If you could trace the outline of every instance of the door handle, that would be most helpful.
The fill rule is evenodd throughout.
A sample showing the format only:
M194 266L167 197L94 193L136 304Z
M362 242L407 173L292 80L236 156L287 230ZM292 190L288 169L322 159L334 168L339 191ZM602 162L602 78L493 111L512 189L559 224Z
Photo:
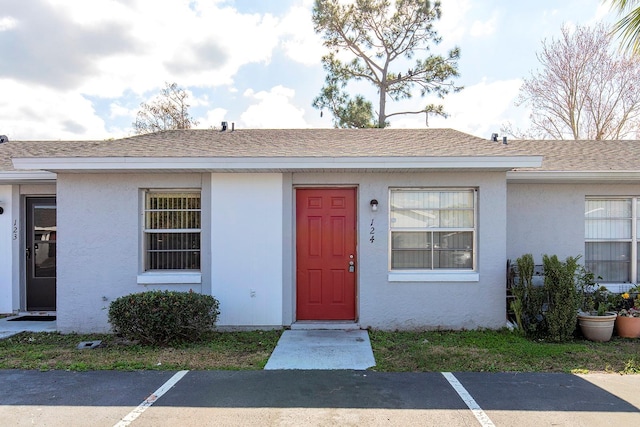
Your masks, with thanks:
M351 260L350 262L349 260L349 265L348 270L349 272L353 272L355 271L355 267L354 263L355 264L353 260Z
M32 248L28 247L26 249L26 255L27 259L30 259L31 257L31 249Z

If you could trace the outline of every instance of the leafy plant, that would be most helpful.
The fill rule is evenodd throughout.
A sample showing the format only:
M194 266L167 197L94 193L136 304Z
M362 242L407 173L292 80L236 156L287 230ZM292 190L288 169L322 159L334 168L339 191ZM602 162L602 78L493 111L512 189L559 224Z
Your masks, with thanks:
M576 284L576 274L579 270L578 257L568 257L564 262L560 261L556 255L551 256L543 255L544 289L546 295L547 309L544 316L547 338L553 341L562 342L571 339L576 327L577 311L579 303L579 294Z
M533 279L535 266L534 259L532 254L525 254L516 260L517 272L518 272L517 279L512 288L512 292L515 298L511 305L512 310L516 316L516 321L520 330L527 336L536 336L541 334L544 319L543 312L543 308L545 296L542 288L533 285Z
M138 341L142 344L162 346L187 342L198 342L212 330L219 314L219 303L214 297L193 292L159 291L148 291L128 295L118 298L110 304L108 317L114 332L130 340Z
M557 256L543 255L543 262L544 282L540 285L534 285L533 280L535 268L534 260L532 254L525 254L516 260L518 278L512 287L512 292L515 298L511 305L519 328L526 336L560 342L570 340L576 327L577 310L580 302L578 287L580 267L578 263L579 257L569 257L564 261L560 261Z

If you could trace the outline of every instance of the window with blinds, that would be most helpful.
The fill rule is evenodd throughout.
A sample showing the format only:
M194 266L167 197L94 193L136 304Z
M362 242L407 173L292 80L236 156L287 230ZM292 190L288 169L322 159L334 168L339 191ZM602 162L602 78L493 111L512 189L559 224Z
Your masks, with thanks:
M472 189L391 189L390 194L390 270L475 270L476 208L476 191Z
M147 191L145 195L144 220L144 231L145 271L160 270L200 270L201 256L201 197L200 192L182 191Z
M638 259L640 235L640 227L638 227L640 197L624 197L610 198L590 197L585 200L585 267L592 272L600 283L630 283L638 280Z

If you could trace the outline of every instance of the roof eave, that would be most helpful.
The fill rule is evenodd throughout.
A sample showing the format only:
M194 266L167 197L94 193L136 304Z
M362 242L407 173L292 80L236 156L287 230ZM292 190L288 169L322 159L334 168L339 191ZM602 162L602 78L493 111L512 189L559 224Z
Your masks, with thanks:
M0 184L30 184L51 183L55 183L56 179L56 174L54 173L40 170L26 171L0 171Z
M506 180L510 183L586 183L603 182L612 183L635 182L640 181L640 171L508 171Z
M205 171L232 170L244 171L293 170L355 170L364 169L368 170L421 169L486 169L507 171L516 168L525 168L540 167L542 163L542 156L461 156L439 157L432 157L223 157L122 157L14 158L13 162L15 169L28 170L91 172L126 171L153 171L164 170L168 171L195 170Z

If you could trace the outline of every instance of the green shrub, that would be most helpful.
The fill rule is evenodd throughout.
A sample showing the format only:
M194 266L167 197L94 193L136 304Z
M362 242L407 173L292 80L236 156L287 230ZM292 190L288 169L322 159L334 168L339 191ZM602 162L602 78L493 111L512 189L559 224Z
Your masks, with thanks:
M518 278L512 287L512 292L515 299L511 304L520 330L529 337L561 342L571 339L576 328L577 312L580 302L580 285L582 278L582 271L578 263L579 257L569 257L564 261L560 261L555 255L551 256L543 255L544 282L540 287L533 284L533 278L535 265L532 254L526 254L516 260L518 272Z
M577 257L569 257L563 262L559 261L556 255L551 256L543 255L544 287L547 298L547 305L545 315L545 322L547 338L553 341L562 342L571 339L576 328L577 314L579 303L579 293L576 283L579 266Z
M534 337L541 337L544 333L544 320L543 311L546 298L544 288L533 285L533 279L535 266L532 254L525 254L516 260L518 276L512 288L512 292L515 298L512 304L518 326L527 336Z
M118 298L110 304L108 318L115 333L131 340L138 340L141 344L165 346L166 345L200 341L214 326L219 314L219 303L214 297L193 292L159 291L148 291L128 295Z

